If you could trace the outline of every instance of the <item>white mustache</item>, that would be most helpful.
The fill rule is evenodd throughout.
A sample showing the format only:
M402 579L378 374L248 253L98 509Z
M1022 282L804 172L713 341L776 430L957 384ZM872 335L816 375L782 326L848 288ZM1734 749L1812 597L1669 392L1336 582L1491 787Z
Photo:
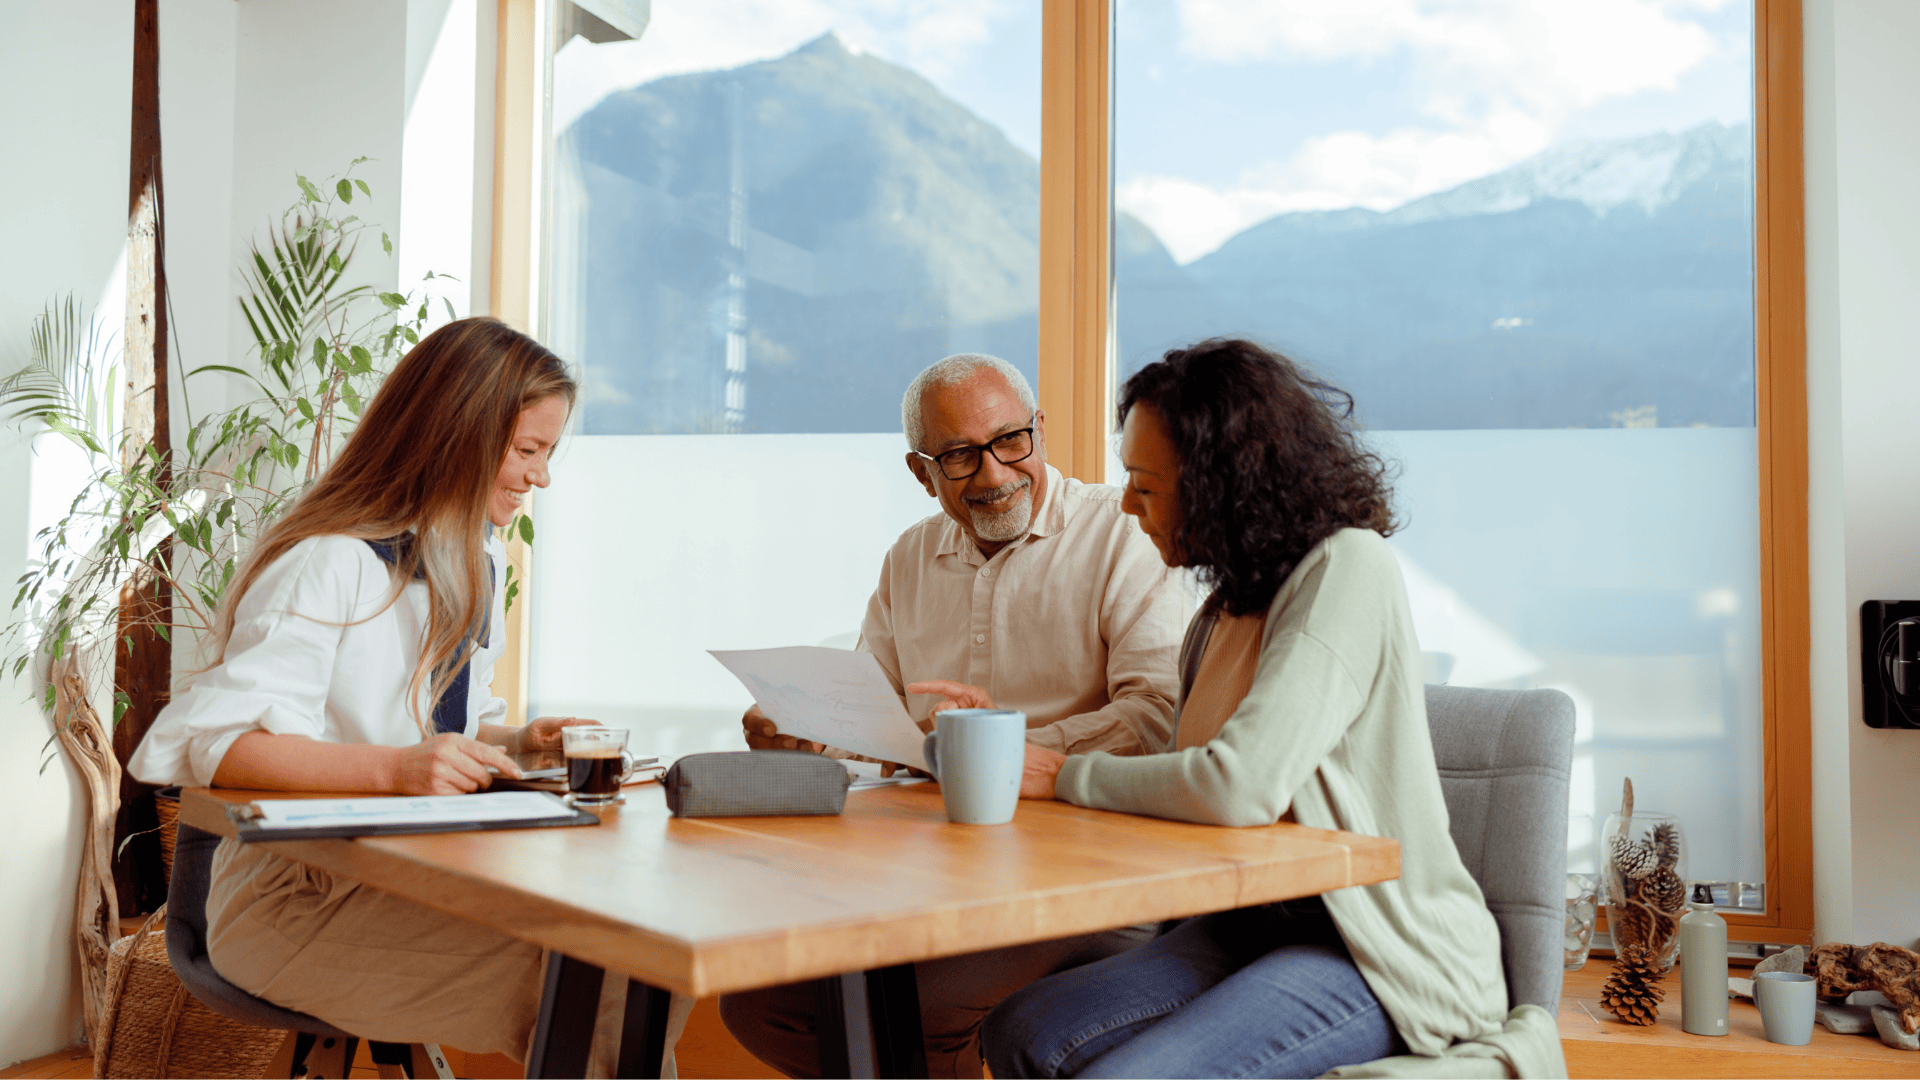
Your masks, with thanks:
M964 497L965 502L977 504L993 503L1004 500L1031 486L1031 478L1022 477L985 492Z

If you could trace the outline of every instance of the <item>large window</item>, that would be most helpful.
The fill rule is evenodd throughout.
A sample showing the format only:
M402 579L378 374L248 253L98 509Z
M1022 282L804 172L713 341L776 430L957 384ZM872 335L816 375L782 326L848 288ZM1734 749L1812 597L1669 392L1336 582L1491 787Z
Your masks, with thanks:
M546 340L585 368L587 392L553 490L540 499L536 576L552 603L534 607L534 707L642 725L660 752L737 745L742 690L702 649L853 642L885 550L906 526L938 509L905 468L898 402L917 370L951 352L999 354L1037 378L1040 10L1030 5L660 1L640 41L599 41L569 31L570 3L554 7ZM614 620L580 620L564 612L583 599Z
M1755 362L1751 10L1742 7L1580 0L1409 5L1394 19L1344 6L1122 2L1115 23L1115 274L1120 376L1170 348L1215 334L1249 334L1279 347L1352 393L1376 446L1400 465L1401 553L1431 680L1483 686L1554 686L1573 696L1580 714L1572 809L1579 824L1603 820L1631 775L1641 805L1678 812L1689 836L1693 877L1748 882L1764 881ZM1573 863L1592 869L1593 829L1573 835Z
M1399 464L1400 552L1432 680L1471 685L1559 687L1579 706L1575 821L1603 819L1631 775L1641 806L1678 812L1688 830L1690 877L1767 883L1765 909L1736 919L1736 936L1800 941L1811 927L1806 770L1804 518L1797 5L1766 0L1468 0L1376 6L1196 0L960 2L661 0L639 42L575 34L566 0L549 0L550 165L547 171L542 335L585 368L589 390L552 490L540 500L532 705L648 726L662 752L735 744L741 692L702 649L851 640L884 550L901 528L935 509L902 466L897 398L913 371L950 351L994 351L1037 376L1055 465L1099 481L1114 384L1167 348L1219 333L1259 336L1352 392L1376 446Z

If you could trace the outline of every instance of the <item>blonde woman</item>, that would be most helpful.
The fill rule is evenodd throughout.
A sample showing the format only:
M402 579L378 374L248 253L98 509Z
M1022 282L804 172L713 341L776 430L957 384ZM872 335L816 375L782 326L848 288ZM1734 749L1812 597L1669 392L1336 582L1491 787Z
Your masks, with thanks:
M489 527L509 524L527 491L549 483L548 465L577 393L561 359L495 319L453 321L429 335L400 361L327 471L261 538L229 590L212 635L213 663L161 713L130 764L145 782L241 788L437 795L469 792L488 784L489 768L518 777L511 753L553 747L570 719L541 718L523 727L504 726L506 703L488 693L493 667L504 647L503 548ZM209 959L224 978L250 993L372 1040L437 1043L526 1059L538 1008L543 954L537 946L332 876L259 847L228 841L216 852L207 906Z

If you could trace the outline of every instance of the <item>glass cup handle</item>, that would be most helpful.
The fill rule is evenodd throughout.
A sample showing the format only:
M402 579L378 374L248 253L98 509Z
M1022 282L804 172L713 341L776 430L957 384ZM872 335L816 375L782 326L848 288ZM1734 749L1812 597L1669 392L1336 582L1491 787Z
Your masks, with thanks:
M623 763L620 781L623 784L633 776L637 770L633 754L626 750L621 750L621 759Z

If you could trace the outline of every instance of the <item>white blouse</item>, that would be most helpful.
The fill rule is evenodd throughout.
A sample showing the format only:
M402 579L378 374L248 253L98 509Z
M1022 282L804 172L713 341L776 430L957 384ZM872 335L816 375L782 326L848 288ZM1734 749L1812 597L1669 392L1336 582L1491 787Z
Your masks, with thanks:
M381 611L393 585L388 567L362 539L333 535L304 539L262 572L240 602L223 662L201 674L160 713L128 765L138 779L152 784L210 785L226 751L239 736L254 729L341 743L407 746L423 741L422 729L407 706L407 687L420 654L428 615L428 589L423 581L408 582L399 599ZM480 723L504 723L505 701L488 693L495 663L504 650L504 547L489 530L484 546L495 567L495 585L489 641L472 657L465 734L475 737ZM418 711L431 728L429 697L423 688Z

